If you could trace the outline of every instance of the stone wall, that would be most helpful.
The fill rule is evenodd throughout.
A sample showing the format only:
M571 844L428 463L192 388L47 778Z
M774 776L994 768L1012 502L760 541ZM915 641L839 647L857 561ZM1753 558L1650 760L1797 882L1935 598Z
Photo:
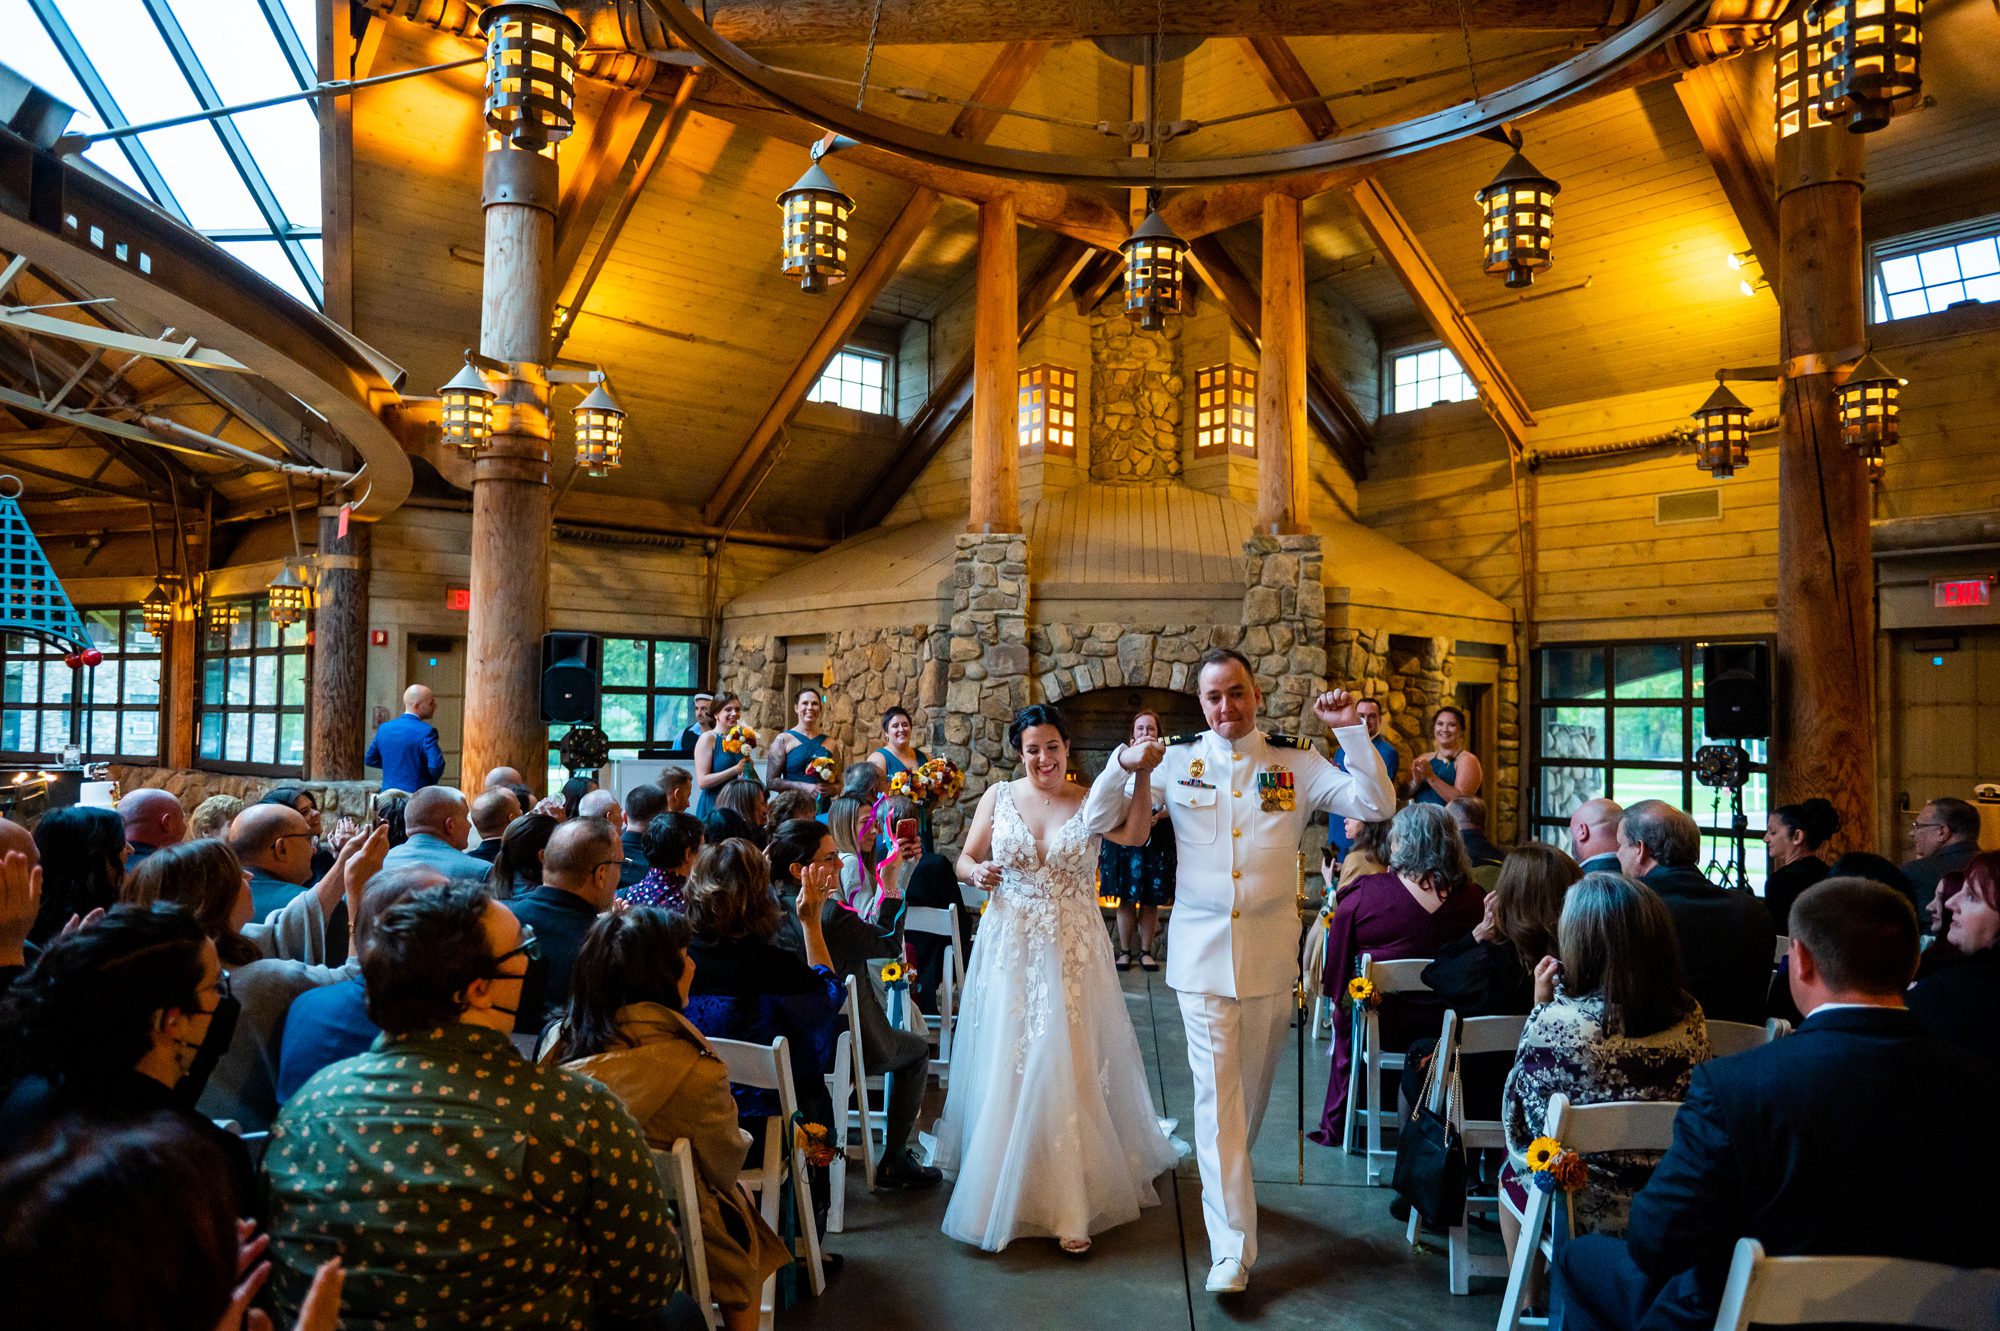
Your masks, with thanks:
M1027 620L1029 593L1026 541L1024 535L958 535L951 580L952 616L945 635L943 711L931 713L929 752L958 762L967 774L964 794L958 808L939 808L932 819L938 848L958 848L966 820L989 783L1010 778L1013 766L1005 735L1015 713L1030 701L1031 662Z
M381 787L378 782L326 782L216 773L199 770L111 764L109 773L121 793L143 788L161 788L177 796L188 813L211 795L231 795L252 804L278 785L299 785L312 794L328 820L329 831L333 819L344 814L364 821L372 814L372 800Z
M1161 330L1142 330L1115 302L1094 313L1091 320L1090 479L1102 482L1160 481L1182 475L1180 446L1184 387L1180 350L1181 332L1179 320L1169 320Z
M880 715L893 705L909 709L920 745L944 699L944 662L935 655L942 630L928 624L832 632L826 636L825 656L835 682L825 691L822 725L843 762L859 761L881 743ZM737 693L745 702L744 716L765 743L795 721L785 668L785 638L773 635L736 635L725 639L719 661L718 678L720 689Z
M1321 580L1323 556L1320 538L1314 535L1257 535L1246 540L1241 640L1234 645L1251 661L1264 695L1264 714L1270 729L1299 736L1324 735L1326 730L1313 711L1314 700L1325 685L1327 655L1324 645L1325 599Z

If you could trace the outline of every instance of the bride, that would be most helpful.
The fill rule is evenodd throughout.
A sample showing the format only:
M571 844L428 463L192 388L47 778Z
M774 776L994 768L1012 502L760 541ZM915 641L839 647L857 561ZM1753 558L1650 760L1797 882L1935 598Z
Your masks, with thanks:
M1008 733L1028 776L989 787L981 801L957 865L960 878L992 893L973 951L955 1040L948 1096L937 1130L937 1163L956 1182L942 1227L946 1235L996 1252L1021 1235L1056 1237L1066 1253L1087 1252L1091 1235L1137 1218L1141 1208L1159 1201L1152 1181L1177 1158L1157 1119L1096 896L1097 841L1083 822L1086 788L1066 781L1069 747L1065 722L1056 707L1037 704L1019 711ZM1146 773L1141 772L1125 825L1108 834L1119 844L1142 844L1152 830Z

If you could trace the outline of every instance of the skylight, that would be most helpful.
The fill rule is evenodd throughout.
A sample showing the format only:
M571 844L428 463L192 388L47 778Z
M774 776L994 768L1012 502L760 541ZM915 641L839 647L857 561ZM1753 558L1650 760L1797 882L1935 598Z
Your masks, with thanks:
M69 130L86 134L305 89L316 81L310 49L316 32L313 0L0 0L0 32L8 36L3 62L77 110ZM209 238L295 297L317 307L322 297L319 138L314 102L302 101L92 145L83 157Z

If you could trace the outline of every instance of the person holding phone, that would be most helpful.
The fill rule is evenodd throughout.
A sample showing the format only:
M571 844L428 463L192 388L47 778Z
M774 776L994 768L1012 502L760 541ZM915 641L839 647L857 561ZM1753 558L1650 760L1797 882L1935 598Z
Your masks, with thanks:
M1177 861L1174 827L1168 815L1164 791L1154 789L1150 838L1141 846L1125 846L1107 839L1101 844L1099 866L1101 895L1117 899L1118 948L1114 964L1120 972L1131 970L1135 957L1141 969L1150 973L1161 969L1155 953L1159 909L1172 903ZM1147 709L1134 716L1128 743L1137 745L1162 739L1162 724L1158 714Z

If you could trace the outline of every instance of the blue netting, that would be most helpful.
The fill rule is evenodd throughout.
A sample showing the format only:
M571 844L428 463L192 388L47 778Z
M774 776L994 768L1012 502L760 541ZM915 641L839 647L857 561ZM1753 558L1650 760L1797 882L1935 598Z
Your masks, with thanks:
M47 560L15 498L0 496L0 631L26 633L62 646L69 652L81 652L92 645L80 617Z

